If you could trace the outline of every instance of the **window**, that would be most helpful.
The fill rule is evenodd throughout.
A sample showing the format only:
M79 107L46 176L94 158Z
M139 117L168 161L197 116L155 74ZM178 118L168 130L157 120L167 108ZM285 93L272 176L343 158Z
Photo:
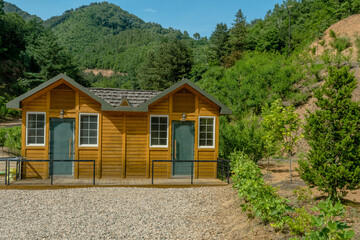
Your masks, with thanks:
M82 146L98 146L98 114L86 114L80 113L80 129L79 127L80 134L80 138L79 145Z
M45 146L45 120L46 122L45 113L43 112L27 112L26 135L26 145L29 146Z
M161 115L159 116L151 116L150 121L150 146L153 147L167 147L168 145L168 116Z
M215 145L215 117L199 117L199 147L206 148L213 148Z

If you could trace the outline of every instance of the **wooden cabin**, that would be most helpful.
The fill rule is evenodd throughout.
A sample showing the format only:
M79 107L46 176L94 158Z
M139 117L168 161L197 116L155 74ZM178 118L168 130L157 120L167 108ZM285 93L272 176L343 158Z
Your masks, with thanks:
M108 88L85 88L64 74L60 74L8 103L6 107L22 110L22 156L28 159L83 160L96 160L96 178L149 178L152 174L156 177L168 178L190 174L186 167L186 163L182 164L167 162L155 163L154 174L151 168L152 160L216 160L219 152L219 116L233 113L230 109L187 79L182 80L164 91L134 90L128 90ZM92 176L91 163L76 163L70 161L54 163L54 175L71 175L75 178ZM23 166L23 176L49 178L49 162L32 162ZM195 178L216 178L216 163L203 162L195 164L193 171Z

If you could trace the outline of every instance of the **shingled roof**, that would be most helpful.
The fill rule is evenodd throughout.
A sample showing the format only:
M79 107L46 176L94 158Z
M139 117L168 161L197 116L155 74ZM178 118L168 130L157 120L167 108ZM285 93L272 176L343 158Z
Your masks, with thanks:
M108 103L114 107L119 107L124 98L127 100L132 107L137 107L141 104L149 100L162 92L158 91L144 90L128 90L124 89L108 88L88 88L89 90L97 96L103 99Z

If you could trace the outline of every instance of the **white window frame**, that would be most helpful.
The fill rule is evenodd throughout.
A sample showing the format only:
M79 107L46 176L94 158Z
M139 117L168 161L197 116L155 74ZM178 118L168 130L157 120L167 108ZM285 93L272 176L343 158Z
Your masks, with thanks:
M169 136L169 115L150 115L149 124L150 125L149 130L150 128L149 137L149 144L150 148L168 148ZM166 145L151 145L151 121L152 117L166 117L167 119L167 126L166 141Z
M26 146L45 146L46 138L46 120L47 122L46 116L46 112L37 112L30 111L26 112ZM29 117L27 116L30 114L43 114L44 116L44 143L42 144L29 144L28 141L28 121Z
M214 116L199 116L198 119L198 148L204 149L215 148L215 139L216 131L215 133L216 127L216 117ZM211 146L200 146L200 119L202 118L213 119L213 145Z
M97 113L79 113L79 120L78 124L79 128L78 137L78 146L81 147L98 147L99 141L99 114ZM97 116L97 143L95 144L81 144L81 117L82 115L93 116Z

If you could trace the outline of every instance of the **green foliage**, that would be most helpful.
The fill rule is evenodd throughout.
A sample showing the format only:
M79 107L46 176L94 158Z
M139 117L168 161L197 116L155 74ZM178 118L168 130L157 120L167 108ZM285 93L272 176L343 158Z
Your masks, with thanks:
M360 8L360 2L357 0L325 0L301 1L287 0L286 5L291 6L290 10L291 18L291 44L292 48L302 48L306 47L308 43L314 41L317 37L321 37L324 31L330 26L336 22L351 15L359 12ZM273 50L283 52L287 52L288 27L288 19L289 21L288 13L284 4L276 4L273 10L268 12L264 18L265 19L256 19L248 26L247 43L247 49L250 50L269 51Z
M344 67L338 70L334 68L329 68L329 75L322 87L315 92L315 96L317 100L316 105L319 109L305 118L307 122L304 128L305 132L305 137L311 149L305 159L299 160L299 172L302 179L311 187L316 187L320 190L328 194L332 200L336 200L345 196L348 190L360 189L360 151L359 147L360 139L360 109L359 102L352 102L352 93L356 86L357 82L354 76L350 73L348 68Z
M302 239L309 240L344 240L353 239L355 233L351 230L346 230L350 227L345 223L335 220L336 217L343 216L345 213L345 209L343 205L339 202L334 203L329 197L326 201L319 202L318 207L314 207L313 210L320 212L319 216L312 216L312 222L317 229L311 232L306 234L306 236Z
M357 51L357 61L359 61L360 63L360 38L358 35L355 40L355 44Z
M23 11L15 5L8 2L4 2L2 1L4 4L4 11L8 13L14 12L21 16L24 20L34 20L41 21L41 18L37 17L36 15L32 15L24 11Z
M259 117L252 114L247 114L237 121L229 123L227 118L224 117L220 118L220 156L225 158L229 158L231 154L235 151L241 151L249 156L250 159L256 163L263 158L264 154L264 146L263 135L264 133L260 121Z
M303 77L302 69L295 60L291 59L279 54L255 52L247 53L247 54L232 67L228 69L224 69L219 67L212 67L202 76L203 78L198 83L204 90L216 97L228 106L234 111L234 115L239 115L250 110L257 114L261 112L262 105L270 103L279 98L293 102L290 98L291 94L299 91L293 88L293 84L299 82Z
M273 145L280 145L282 152L291 155L294 149L296 142L302 137L297 134L300 128L300 124L299 114L295 113L295 109L293 106L283 107L280 98L272 103L270 108L265 106L263 110L263 125L266 129L268 131L266 136L267 148L272 149L274 148Z
M210 57L212 64L217 65L221 65L219 64L224 63L224 57L228 56L231 52L229 41L230 34L226 23L218 23L210 38L210 48L211 52L210 53Z
M287 204L288 201L277 194L275 188L265 183L260 170L256 164L245 154L241 152L236 152L231 157L231 162L232 178L234 182L233 187L238 190L238 194L242 201L242 209L252 215L259 217L266 223L271 223L276 229L282 229L285 223L285 214L292 209Z
M5 145L6 137L6 132L7 134L6 128L0 128L0 146L2 149Z
M146 89L163 90L171 86L175 83L183 78L188 77L193 63L192 53L186 44L182 41L174 39L174 40L165 41L160 45L156 51L150 51L148 57L144 65L141 69L139 75L141 89Z
M12 127L10 128L0 128L0 147L6 146L12 154L20 155L21 147L21 127Z
M302 202L310 202L312 200L312 196L311 196L313 193L310 188L304 187L296 187L293 192L293 194L297 197L297 201Z
M286 222L289 227L290 230L292 235L299 235L303 236L306 233L310 232L313 227L312 220L312 216L306 211L305 207L301 207L303 208L296 208L295 210L296 216L293 218L287 218Z

